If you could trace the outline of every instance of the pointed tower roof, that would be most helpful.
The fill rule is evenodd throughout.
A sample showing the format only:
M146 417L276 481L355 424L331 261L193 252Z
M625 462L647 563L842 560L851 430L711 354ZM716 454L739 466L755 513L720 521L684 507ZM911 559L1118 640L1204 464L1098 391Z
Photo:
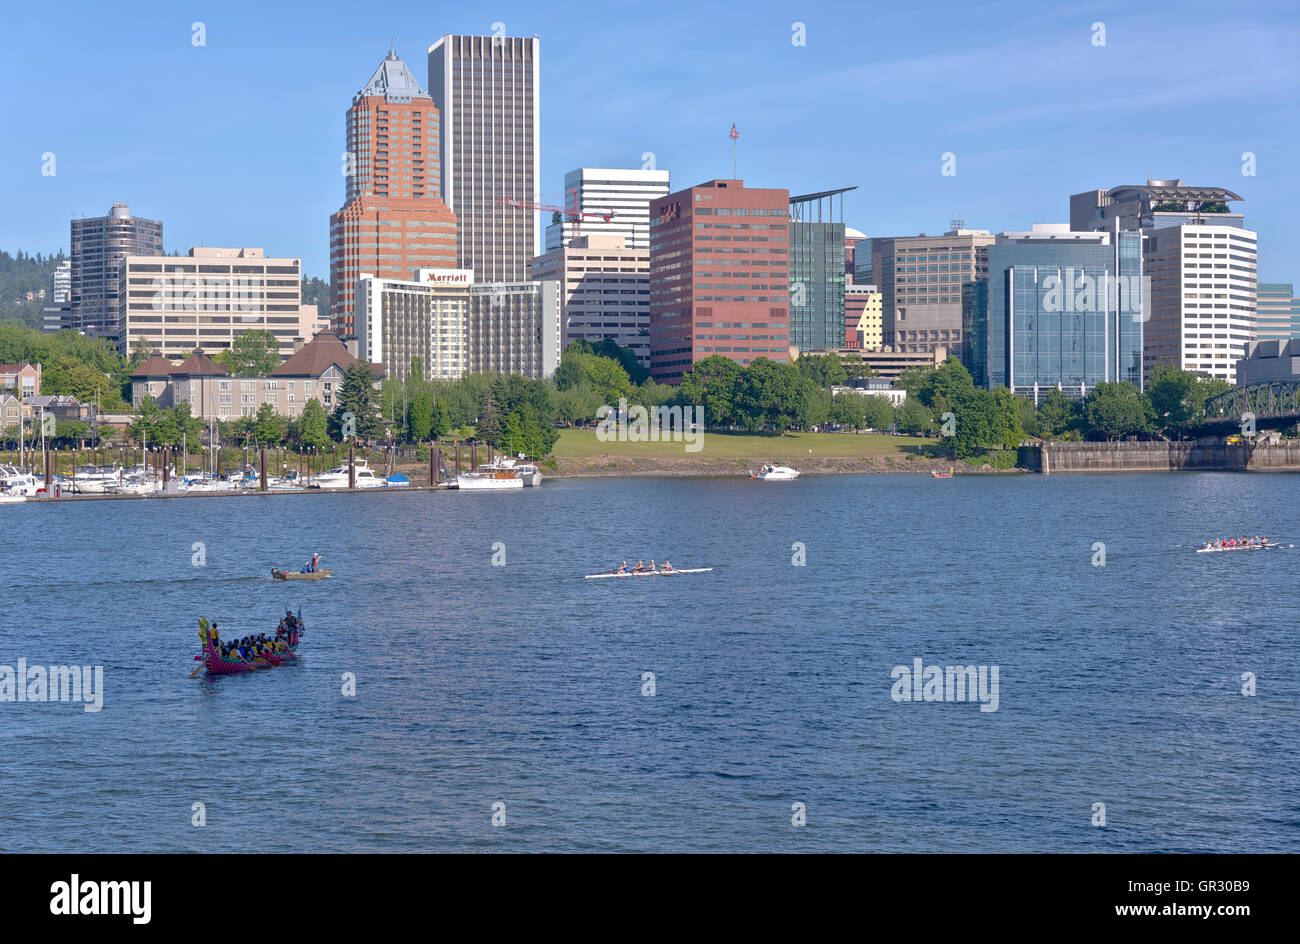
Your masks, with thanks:
M195 349L192 355L171 371L171 375L192 376L228 376L228 370L224 367L217 365L199 349Z
M159 354L155 353L130 373L130 378L165 378L171 374L174 369L173 364Z
M416 98L429 98L428 93L422 88L405 62L398 57L391 47L389 53L360 92L354 98L354 103L362 97L381 96L390 101L410 101Z
M272 377L319 377L331 366L336 366L344 372L350 364L357 359L352 356L336 334L328 329L316 334L311 341L307 343L272 372Z

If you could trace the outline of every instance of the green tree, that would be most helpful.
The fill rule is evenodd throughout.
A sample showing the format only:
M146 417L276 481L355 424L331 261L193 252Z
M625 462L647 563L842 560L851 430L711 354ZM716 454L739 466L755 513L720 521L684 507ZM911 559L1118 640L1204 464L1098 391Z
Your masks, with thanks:
M882 431L889 428L894 424L895 410L890 400L886 396L868 395L860 397L863 401L863 427Z
M264 403L258 408L253 432L255 441L261 445L269 445L281 442L285 437L287 429L285 420L276 411L270 403Z
M299 435L300 441L304 446L322 447L328 444L329 439L327 418L323 407L319 401L313 398L305 403L299 422Z
M409 438L414 441L421 441L429 439L434 417L434 404L431 395L426 391L420 390L410 402L408 417L409 429Z
M734 412L734 404L742 374L741 366L730 359L717 354L696 362L686 373L678 389L679 396L688 404L704 408L705 426L724 426L737 422Z
M1069 397L1059 390L1053 389L1047 392L1038 406L1038 435L1048 439L1063 439L1078 433L1082 415L1081 402Z
M838 354L831 353L823 355L802 355L794 364L801 374L811 380L820 388L827 389L835 385L843 384L847 378L848 374Z
M1121 436L1148 433L1154 428L1155 419L1153 409L1134 384L1127 382L1115 383L1099 383L1088 395L1085 401L1083 411L1085 425L1091 435L1103 437L1109 441Z
M500 445L502 430L494 398L489 392L485 397L476 426L476 439L494 445Z
M282 363L279 351L279 340L269 331L258 329L237 333L234 338L230 348L222 351L214 358L215 362L228 368L234 377L266 377Z
M440 438L449 435L452 427L446 403L439 399L435 404L430 426L430 434L432 438Z
M361 361L354 361L345 371L344 379L338 390L336 397L337 405L331 417L331 431L337 437L341 437L346 414L352 414L357 436L364 438L376 438L382 434L383 426L379 414L377 392L374 387L374 379L371 366Z
M895 411L895 421L900 432L909 433L919 433L927 431L934 426L934 416L929 407L910 396Z

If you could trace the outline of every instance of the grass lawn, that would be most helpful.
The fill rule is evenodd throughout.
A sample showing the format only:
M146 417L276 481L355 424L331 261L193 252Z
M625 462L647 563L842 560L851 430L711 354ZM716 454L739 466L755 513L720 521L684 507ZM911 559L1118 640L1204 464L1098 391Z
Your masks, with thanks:
M855 457L900 455L906 452L916 453L916 446L927 441L919 437L878 434L826 433L752 434L705 430L698 441L703 446L698 452L686 452L683 442L636 442L598 441L595 430L564 429L553 450L556 458L598 458L606 454L612 457L646 458L759 459L792 459L811 455L822 457Z

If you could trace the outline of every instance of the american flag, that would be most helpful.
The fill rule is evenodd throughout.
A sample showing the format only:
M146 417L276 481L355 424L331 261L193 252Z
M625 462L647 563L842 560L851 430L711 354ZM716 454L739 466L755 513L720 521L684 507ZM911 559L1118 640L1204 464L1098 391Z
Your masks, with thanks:
M734 122L730 130L730 138L734 140L738 138L740 135Z

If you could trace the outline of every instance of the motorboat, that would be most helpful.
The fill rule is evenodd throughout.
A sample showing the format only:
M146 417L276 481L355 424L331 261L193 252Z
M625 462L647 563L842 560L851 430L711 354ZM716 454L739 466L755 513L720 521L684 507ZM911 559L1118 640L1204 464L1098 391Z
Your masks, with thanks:
M750 471L750 478L765 480L793 480L798 478L800 473L792 468L778 465L765 464L756 472Z
M349 485L349 473L347 465L341 465L327 471L320 475L313 478L308 487L322 489L346 489ZM369 468L367 460L359 459L354 462L356 488L370 488L383 487L384 479L378 476Z
M498 490L538 486L541 481L541 473L534 463L514 459L498 458L492 462L479 466L476 470L458 474L456 486L460 489Z
M25 498L35 496L43 486L31 473L23 472L12 466L0 467L0 492L10 495L20 495Z

